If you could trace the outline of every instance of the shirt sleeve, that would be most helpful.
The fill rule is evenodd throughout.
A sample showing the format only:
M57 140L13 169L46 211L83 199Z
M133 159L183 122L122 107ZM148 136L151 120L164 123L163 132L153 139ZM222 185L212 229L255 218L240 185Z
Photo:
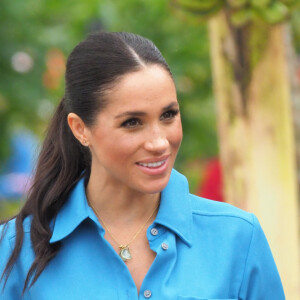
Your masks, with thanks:
M239 294L239 299L244 300L284 300L285 296L279 274L266 238L257 218L253 214L253 230L244 272L243 280L241 286Z
M0 282L0 299L12 300L21 299L22 289L20 285L19 274L18 275L17 265L15 264L10 274L5 285L6 278L5 274ZM0 279L2 275L7 263L12 251L12 248L8 237L7 230L8 228L3 225L0 225ZM14 224L7 224L8 227Z

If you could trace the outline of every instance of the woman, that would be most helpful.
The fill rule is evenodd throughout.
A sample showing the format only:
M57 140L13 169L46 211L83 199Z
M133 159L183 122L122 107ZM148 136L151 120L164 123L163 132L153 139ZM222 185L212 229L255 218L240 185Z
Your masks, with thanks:
M2 238L0 246L0 270L3 275L0 286L3 299L81 299L141 299L145 298L162 299L284 299L281 282L267 242L256 218L250 214L228 205L205 200L189 194L187 180L172 168L182 139L182 127L174 82L168 66L158 49L149 40L130 33L98 33L90 36L73 50L67 62L65 95L58 107L49 128L38 162L33 185L25 205L17 216L1 226Z

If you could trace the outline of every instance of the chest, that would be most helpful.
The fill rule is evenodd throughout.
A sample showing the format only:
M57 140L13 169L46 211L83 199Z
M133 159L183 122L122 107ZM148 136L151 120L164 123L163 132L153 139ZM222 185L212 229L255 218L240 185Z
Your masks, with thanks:
M145 277L154 261L156 256L156 252L152 251L150 247L149 242L146 235L146 231L142 231L140 237L128 245L128 251L130 252L131 258L125 262L126 267L127 267L132 278L136 286L137 291L137 295L139 294L141 287ZM109 234L106 234L105 237L116 253L120 255L121 250L116 243Z
M214 249L209 249L205 246L205 241L188 248L174 233L158 227L158 234L152 235L149 228L147 237L148 251L143 251L146 244L135 245L139 247L132 247L132 260L124 263L117 252L107 240L94 231L80 228L77 232L69 236L64 242L61 251L49 264L30 291L26 296L25 300L37 299L42 300L52 300L71 299L75 300L106 299L112 300L163 299L167 300L180 299L232 299L228 295L238 294L242 273L242 264L238 263L233 256L223 259L225 249L218 246Z

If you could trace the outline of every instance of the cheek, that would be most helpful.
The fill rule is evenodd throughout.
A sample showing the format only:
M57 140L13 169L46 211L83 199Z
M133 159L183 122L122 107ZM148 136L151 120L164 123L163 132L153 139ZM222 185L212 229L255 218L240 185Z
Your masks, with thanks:
M137 137L124 134L116 136L112 137L112 135L109 139L109 143L106 144L106 150L108 154L111 158L112 160L121 162L125 162L126 159L131 156L136 152L138 147L140 143L140 139Z
M181 121L179 121L175 123L173 128L170 130L169 135L169 140L170 144L174 147L179 148L180 145L182 140L183 135L182 130L182 126Z

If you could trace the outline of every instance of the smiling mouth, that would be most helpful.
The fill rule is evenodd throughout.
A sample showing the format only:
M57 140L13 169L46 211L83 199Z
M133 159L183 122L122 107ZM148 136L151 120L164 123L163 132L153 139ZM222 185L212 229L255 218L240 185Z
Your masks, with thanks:
M137 163L138 165L149 168L156 168L162 166L166 161L166 159L161 161L156 162L146 163Z

